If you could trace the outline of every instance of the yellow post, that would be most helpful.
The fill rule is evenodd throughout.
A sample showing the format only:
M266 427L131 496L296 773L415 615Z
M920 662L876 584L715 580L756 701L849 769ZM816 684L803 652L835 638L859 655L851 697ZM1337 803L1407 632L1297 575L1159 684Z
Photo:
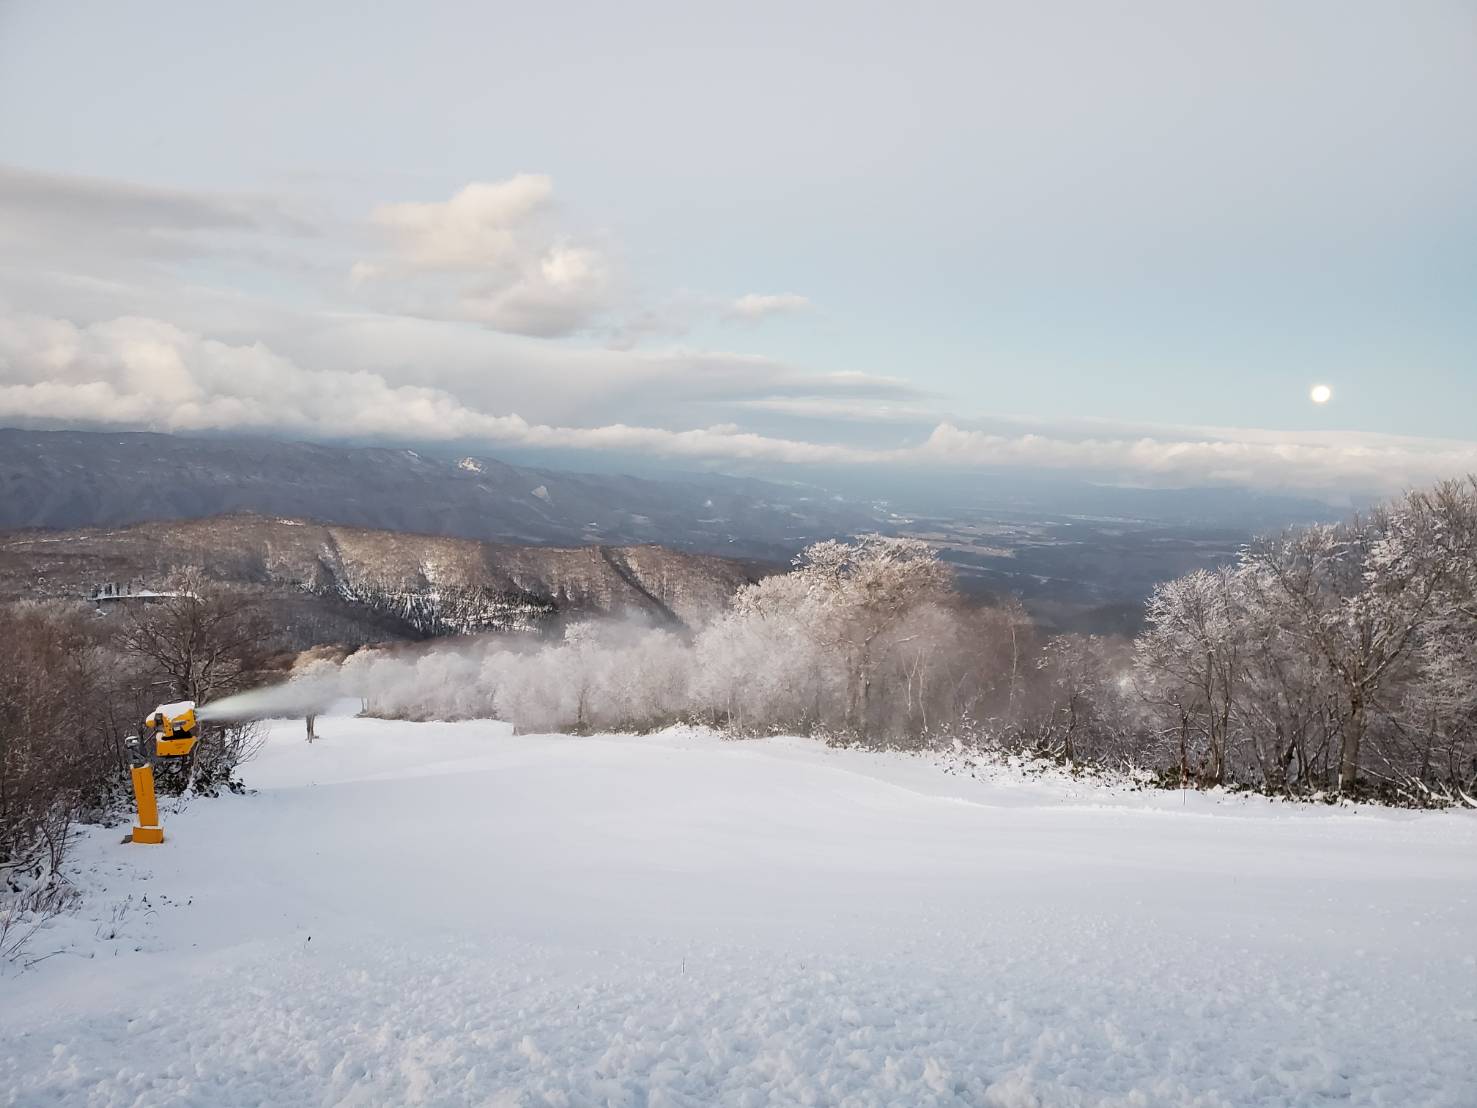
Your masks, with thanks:
M164 833L159 823L153 771L150 765L133 766L131 773L132 781L138 812L138 823L133 827L132 841L136 843L159 844L164 841Z

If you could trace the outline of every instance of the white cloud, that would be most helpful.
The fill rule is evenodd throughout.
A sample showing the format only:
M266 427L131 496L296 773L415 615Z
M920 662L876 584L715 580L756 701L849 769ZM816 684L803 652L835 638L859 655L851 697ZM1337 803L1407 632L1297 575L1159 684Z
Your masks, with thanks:
M469 411L440 389L392 385L376 374L347 370L306 370L260 344L234 345L209 339L155 319L128 317L83 327L52 318L0 317L0 418L25 421L56 421L177 431L246 429L313 435L449 436L435 428L462 428L469 434L494 435L516 429L517 420L497 420Z
M1390 435L1280 432L1261 430L1201 429L1202 437L1179 437L1174 429L1164 429L1164 436L1069 438L1034 433L1013 435L962 429L948 422L939 424L922 445L906 453L911 463L956 467L1005 467L1067 470L1169 486L1229 485L1308 490L1350 490L1386 492L1477 471L1477 443Z
M499 411L516 411L534 421L548 423L626 422L669 426L692 426L732 420L734 401L770 396L798 395L907 400L919 394L906 382L865 374L816 374L771 358L734 352L684 348L619 350L535 339L420 319L336 315L297 320L297 326L279 326L270 344L304 366L353 366L383 375L387 380L444 387L471 406ZM268 326L250 333L274 335Z
M760 294L750 293L737 298L726 308L725 317L733 320L756 322L769 317L807 312L813 308L812 302L806 297L795 293L771 294Z
M938 420L937 412L932 407L872 397L783 395L731 400L727 403L736 408L807 419L861 423L916 424Z
M754 326L769 317L800 314L812 311L815 307L807 297L791 293L769 295L749 294L731 300L687 290L682 290L655 301L642 304L621 314L605 332L608 345L614 349L632 349L643 341L656 338L673 339L686 335L699 325L712 322Z
M350 271L351 287L381 307L425 317L476 322L502 331L543 337L564 336L586 330L613 305L615 282L612 264L603 251L558 229L553 218L553 183L547 176L524 174L497 183L472 182L446 201L386 204L375 210L371 221L388 239L385 255L357 261Z
M630 450L674 456L808 462L857 460L848 448L750 435L728 424L682 431L617 423L596 427L568 427L527 421L521 415L493 413L468 404L443 388L392 383L379 373L360 370L310 368L296 363L261 344L227 344L155 319L127 317L87 326L36 316L0 316L0 419L23 422L54 421L102 426L139 427L160 431L247 430L325 437L367 436L406 440L480 440L490 443L600 450Z
M547 213L553 194L553 182L548 176L523 174L498 183L471 182L446 202L383 204L373 213L373 223L394 233L406 263L420 269L476 271L508 264L522 265L526 258L526 237L533 221Z

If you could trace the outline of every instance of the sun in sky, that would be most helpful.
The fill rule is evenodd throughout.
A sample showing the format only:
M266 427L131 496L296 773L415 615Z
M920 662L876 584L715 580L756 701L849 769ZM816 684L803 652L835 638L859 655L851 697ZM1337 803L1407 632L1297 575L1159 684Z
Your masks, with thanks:
M1333 393L1331 387L1325 384L1315 384L1310 391L1310 398L1312 402L1318 405L1322 405L1326 404L1331 400Z

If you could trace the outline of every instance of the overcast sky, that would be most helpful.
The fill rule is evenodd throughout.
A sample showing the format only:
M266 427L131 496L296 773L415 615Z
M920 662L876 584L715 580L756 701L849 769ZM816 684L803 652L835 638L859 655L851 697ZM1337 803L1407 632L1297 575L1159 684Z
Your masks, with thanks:
M1477 469L1477 6L1472 3L650 4L47 2L0 0L0 422L277 431L298 436L632 451L710 465L1033 466L1143 483L1382 489ZM1309 401L1315 383L1333 388L1330 404Z

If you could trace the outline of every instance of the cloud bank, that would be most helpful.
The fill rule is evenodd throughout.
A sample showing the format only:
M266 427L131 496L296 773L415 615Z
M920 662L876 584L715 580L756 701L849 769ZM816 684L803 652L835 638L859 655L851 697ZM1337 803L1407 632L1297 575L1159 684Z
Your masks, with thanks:
M247 431L318 437L386 438L398 441L471 441L506 446L633 452L673 458L800 465L917 467L938 469L1017 468L1090 474L1096 479L1168 486L1227 485L1383 492L1477 470L1477 444L1381 435L1281 434L1266 431L1199 428L1124 435L1110 432L1004 433L941 419L923 439L879 448L761 434L727 423L677 429L621 422L593 425L558 425L468 403L447 388L397 383L374 371L303 366L263 345L223 343L157 319L124 317L83 327L55 317L0 316L0 421L53 422L174 432ZM839 374L828 381L839 393L884 391L897 382Z
M740 297L731 304L725 314L728 318L750 322L755 322L769 317L801 313L811 310L813 306L808 298L795 293L773 294L759 294L751 293Z

